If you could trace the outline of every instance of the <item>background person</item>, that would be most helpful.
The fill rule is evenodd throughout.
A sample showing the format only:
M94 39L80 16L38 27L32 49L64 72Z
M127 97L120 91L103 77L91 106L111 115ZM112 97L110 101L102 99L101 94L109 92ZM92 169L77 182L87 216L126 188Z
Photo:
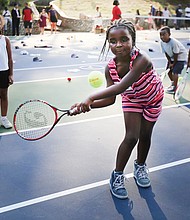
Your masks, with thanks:
M122 16L122 13L119 7L119 1L118 0L114 0L113 4L114 6L112 10L112 17L111 22L115 21L116 20L121 19L122 18L121 14Z
M3 16L0 15L0 98L1 114L0 123L3 127L7 129L12 128L12 124L9 121L7 117L8 107L8 89L9 85L13 84L13 62L12 55L11 46L9 38L3 35L4 20Z
M171 85L167 88L166 92L169 93L173 94L176 91L178 83L178 75L181 74L182 71L184 67L185 63L187 59L187 54L186 49L181 42L176 39L171 37L171 35L170 28L167 26L160 28L160 35L162 52L164 52L168 62L166 67L170 69L168 75L171 81Z
M8 23L9 23L11 28L12 28L12 24L11 13L6 6L2 14L4 18L5 22L4 29L5 33L4 31L5 36L7 33Z
M12 21L12 36L15 36L15 33L18 37L19 35L19 28L21 15L20 11L18 7L18 4L16 3L15 2L14 7L11 11Z
M58 19L56 10L54 9L53 5L50 5L50 8L48 14L49 19L51 27L51 34L53 34L53 30L56 34L56 27Z
M47 21L48 15L45 10L46 9L42 9L42 12L40 14L39 24L40 28L40 34L42 34L43 36L44 32L44 27L48 26L47 25Z
M25 33L26 36L29 35L33 34L32 33L32 20L33 12L31 8L29 7L28 3L25 3L25 6L22 12L23 19L24 23Z
M185 17L190 19L190 5L189 3L185 9ZM187 30L189 26L190 28L190 20L185 20L185 26Z

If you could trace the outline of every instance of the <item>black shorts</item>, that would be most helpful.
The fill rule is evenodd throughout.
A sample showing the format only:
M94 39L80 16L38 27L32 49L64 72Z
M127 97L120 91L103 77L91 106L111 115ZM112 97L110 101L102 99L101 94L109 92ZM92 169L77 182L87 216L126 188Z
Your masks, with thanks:
M9 87L9 68L8 70L0 71L0 87L1 89L5 89Z
M24 28L28 28L27 27L31 29L32 27L32 22L30 21L24 21Z

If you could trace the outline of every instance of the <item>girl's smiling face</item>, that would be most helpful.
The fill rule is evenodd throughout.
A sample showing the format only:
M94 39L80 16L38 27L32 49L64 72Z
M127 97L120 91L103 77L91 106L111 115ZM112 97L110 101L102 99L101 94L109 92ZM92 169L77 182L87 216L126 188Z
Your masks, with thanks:
M118 57L130 56L130 53L133 47L133 43L131 34L129 32L126 28L120 27L122 28L114 28L110 30L108 39L110 50L111 48L112 53Z

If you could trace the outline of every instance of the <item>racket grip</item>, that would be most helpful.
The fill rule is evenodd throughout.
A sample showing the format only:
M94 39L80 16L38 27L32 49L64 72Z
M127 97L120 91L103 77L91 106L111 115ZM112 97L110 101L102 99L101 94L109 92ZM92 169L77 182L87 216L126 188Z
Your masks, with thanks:
M68 111L68 114L71 115L76 111L77 111L77 107L74 108ZM82 109L80 109L79 114L82 113ZM91 111L91 107L89 105L89 107Z

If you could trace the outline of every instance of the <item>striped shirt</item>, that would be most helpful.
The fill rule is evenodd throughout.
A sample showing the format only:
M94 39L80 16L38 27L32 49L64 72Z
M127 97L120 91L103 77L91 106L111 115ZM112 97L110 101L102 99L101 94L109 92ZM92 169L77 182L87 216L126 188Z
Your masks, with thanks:
M121 94L122 98L122 105L123 111L137 112L142 113L145 111L147 111L146 115L143 116L148 120L151 121L156 121L161 111L161 106L163 98L164 92L163 86L159 76L158 75L154 69L151 69L150 71L142 73L137 81L136 81L128 88ZM122 80L119 76L116 68L116 64L114 59L113 59L109 61L108 66L110 75L114 83L120 82ZM130 65L130 69L132 69L133 63L133 62L139 54L139 50L135 49L131 57ZM147 116L148 113L149 116Z

